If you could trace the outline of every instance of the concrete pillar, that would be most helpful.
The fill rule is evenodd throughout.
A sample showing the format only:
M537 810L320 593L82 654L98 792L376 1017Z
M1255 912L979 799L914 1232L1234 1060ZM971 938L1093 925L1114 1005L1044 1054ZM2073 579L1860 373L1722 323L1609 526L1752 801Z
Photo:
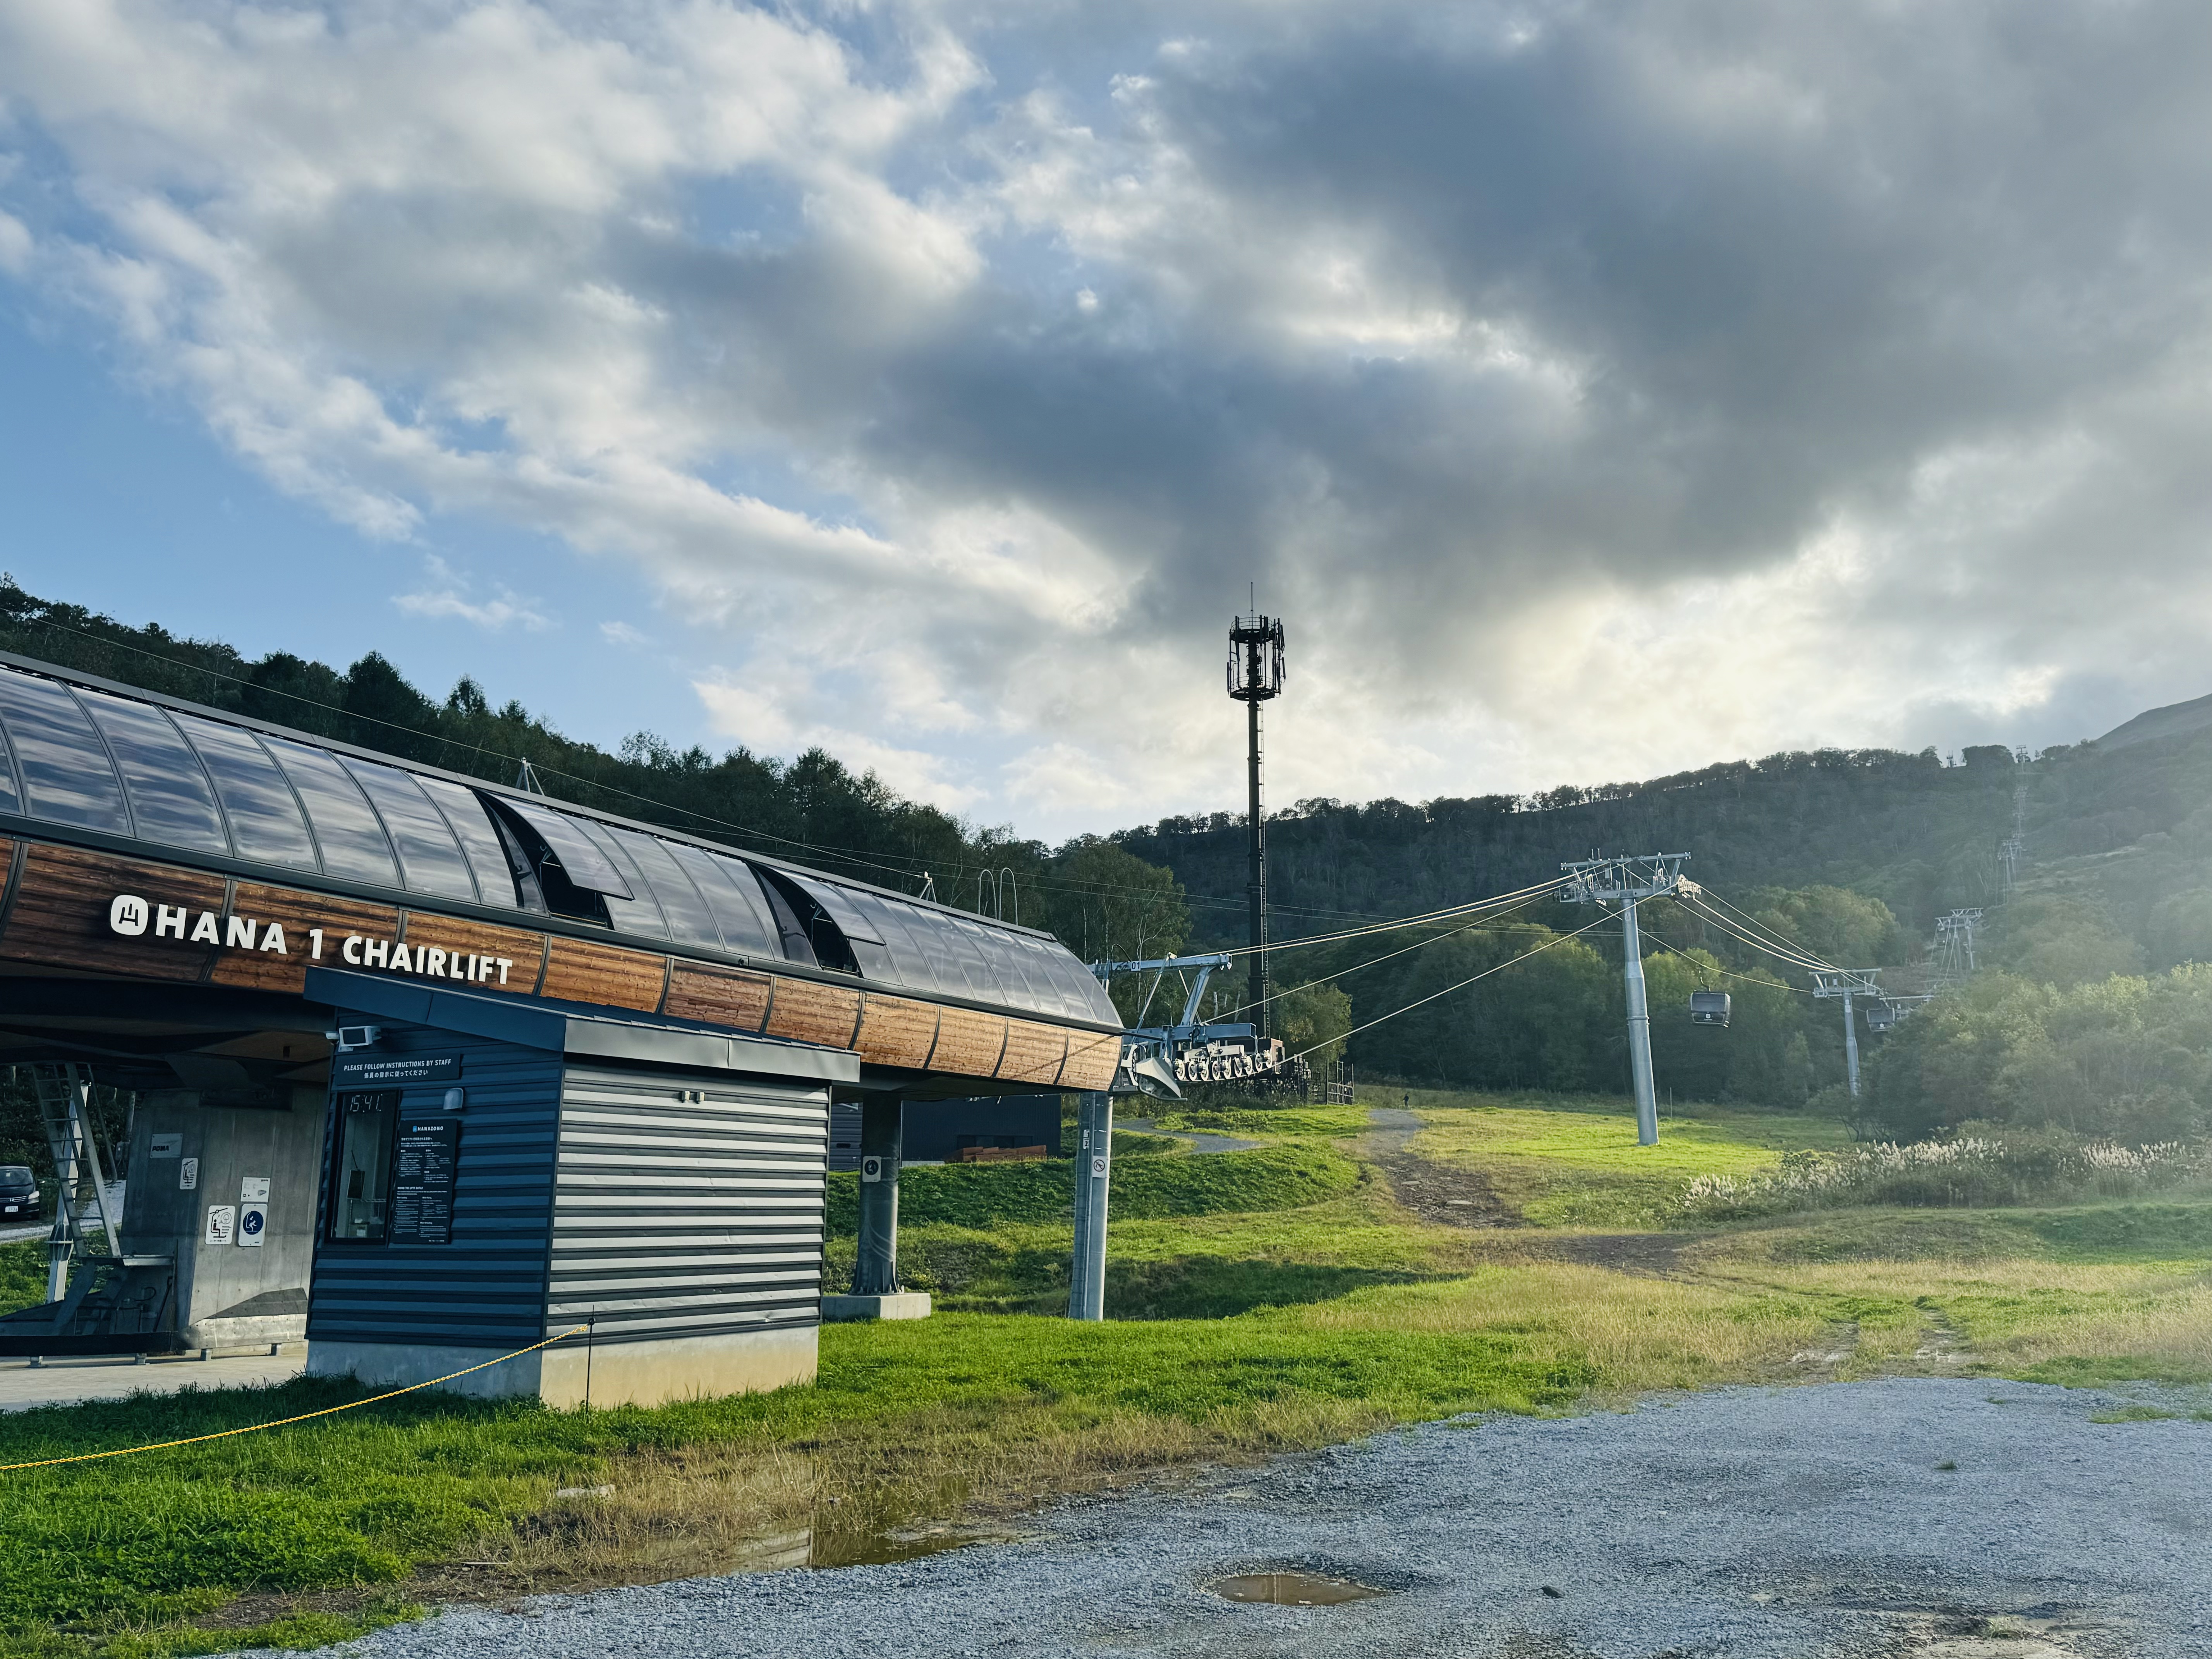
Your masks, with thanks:
M1068 1317L1083 1320L1103 1321L1109 1190L1111 1160L1112 1105L1110 1094L1097 1091L1079 1096L1079 1138L1074 1178L1074 1246Z
M872 1093L863 1097L860 1146L859 1249L850 1291L854 1296L885 1296L897 1291L898 1177L902 1141L902 1099L894 1094Z

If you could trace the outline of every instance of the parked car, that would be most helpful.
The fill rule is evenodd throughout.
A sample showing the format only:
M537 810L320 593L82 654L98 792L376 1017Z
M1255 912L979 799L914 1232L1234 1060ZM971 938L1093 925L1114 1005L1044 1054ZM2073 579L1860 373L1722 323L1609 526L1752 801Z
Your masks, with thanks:
M34 1221L43 1218L43 1204L40 1186L32 1170L25 1166L0 1166L0 1224Z

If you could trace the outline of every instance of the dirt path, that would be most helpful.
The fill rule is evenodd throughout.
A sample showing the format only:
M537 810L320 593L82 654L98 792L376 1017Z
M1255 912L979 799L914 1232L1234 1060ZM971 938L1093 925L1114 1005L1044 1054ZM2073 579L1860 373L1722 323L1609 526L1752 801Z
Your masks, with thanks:
M1467 1229L1519 1229L1517 1243L1534 1255L1650 1276L1675 1279L1688 1277L1679 1260L1681 1251L1702 1235L1676 1233L1597 1234L1556 1233L1529 1227L1523 1215L1502 1199L1482 1173L1435 1164L1412 1152L1409 1145L1423 1126L1415 1112L1398 1108L1373 1108L1368 1116L1371 1126L1357 1141L1357 1155L1379 1170L1399 1201L1425 1222Z
M1259 1140L1189 1131L1168 1130L1156 1127L1151 1119L1132 1118L1117 1121L1115 1128L1185 1141L1195 1153L1217 1153L1255 1149L1265 1144Z
M1370 1127L1356 1142L1357 1157L1381 1170L1396 1200L1425 1222L1465 1228L1520 1227L1524 1224L1522 1216L1502 1200L1486 1179L1477 1172L1447 1168L1413 1155L1408 1146L1422 1126L1414 1112L1398 1108L1373 1108L1368 1115Z

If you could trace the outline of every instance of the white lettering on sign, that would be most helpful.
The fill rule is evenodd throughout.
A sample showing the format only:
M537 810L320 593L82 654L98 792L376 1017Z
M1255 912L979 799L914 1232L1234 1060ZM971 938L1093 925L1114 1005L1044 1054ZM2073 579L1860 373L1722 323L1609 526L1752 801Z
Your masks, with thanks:
M222 920L228 933L219 931L217 913L203 910L191 929L189 942L227 945L227 948L252 950L289 955L288 941L281 923L270 922L264 927L255 919L236 914ZM152 906L137 895L123 894L112 898L109 913L110 931L125 937L143 936L151 920L155 937L186 940L185 924L188 914L185 907Z
M112 896L107 920L111 931L124 937L141 937L151 928L154 938L288 956L290 945L283 925L236 914L224 918L213 911L199 911L187 933L188 908L151 904L137 895L117 894ZM338 944L337 955L346 964L440 977L460 982L507 985L515 960L348 933ZM305 929L311 960L322 961L326 932L322 927Z

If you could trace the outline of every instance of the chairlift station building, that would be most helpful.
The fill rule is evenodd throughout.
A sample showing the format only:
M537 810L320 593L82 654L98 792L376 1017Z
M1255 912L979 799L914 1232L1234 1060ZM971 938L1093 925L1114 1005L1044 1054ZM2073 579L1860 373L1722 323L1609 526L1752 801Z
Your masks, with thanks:
M441 1376L583 1325L589 1333L479 1373L463 1386L571 1402L614 1403L771 1387L813 1375L820 1304L828 1110L839 1100L1105 1090L1119 1061L1121 1023L1100 985L1052 937L663 829L0 654L0 1060L133 1092L126 1202L108 1255L81 1256L69 1300L0 1322L0 1348L33 1352L198 1347L307 1338L310 1370L390 1386Z

